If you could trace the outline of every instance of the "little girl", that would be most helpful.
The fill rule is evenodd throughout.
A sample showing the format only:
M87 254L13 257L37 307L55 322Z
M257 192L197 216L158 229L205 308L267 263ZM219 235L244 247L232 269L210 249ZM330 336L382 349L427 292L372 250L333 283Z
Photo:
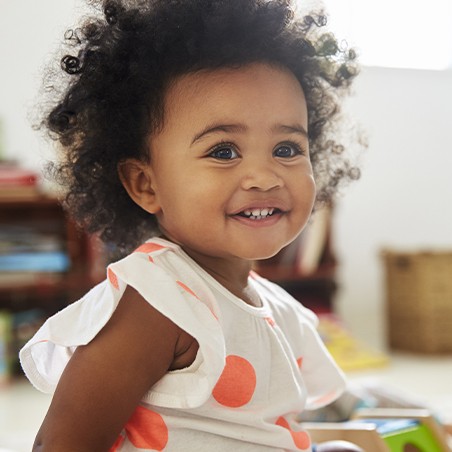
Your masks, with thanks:
M80 452L149 450L156 451L313 451L309 436L295 418L302 410L320 407L335 400L344 388L344 377L329 355L316 332L316 317L280 288L250 271L253 261L271 257L296 238L308 221L315 201L328 201L341 181L356 175L329 135L338 113L338 100L355 74L352 51L341 50L332 34L322 34L323 16L296 17L285 0L115 0L102 3L103 16L90 18L81 27L65 34L72 51L61 59L67 81L44 123L61 145L62 161L53 167L55 177L67 187L66 204L73 216L90 232L98 231L106 242L114 243L125 257L108 266L106 279L78 301L49 319L19 354L25 372L36 388L55 395L35 442L34 451ZM347 444L317 444L317 450L358 450Z

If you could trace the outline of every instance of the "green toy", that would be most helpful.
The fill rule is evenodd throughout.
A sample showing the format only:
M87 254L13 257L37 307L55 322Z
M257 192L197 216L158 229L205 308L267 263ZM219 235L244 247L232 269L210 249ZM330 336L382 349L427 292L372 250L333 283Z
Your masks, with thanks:
M362 421L372 423L377 426L377 431L387 444L391 452L443 452L441 446L429 428L418 419L366 419Z
M376 408L357 410L351 421L331 423L326 422L304 423L304 427L309 431L313 442L319 442L338 439L352 442L361 447L367 452L452 452L449 446L446 431L426 409L401 409Z

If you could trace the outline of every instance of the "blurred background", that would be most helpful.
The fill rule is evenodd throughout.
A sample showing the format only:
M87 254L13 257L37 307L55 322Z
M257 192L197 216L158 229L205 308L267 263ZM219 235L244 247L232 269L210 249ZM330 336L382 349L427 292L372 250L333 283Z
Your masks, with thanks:
M408 387L431 402L442 400L441 410L445 419L452 419L452 359L452 337L450 333L438 339L435 334L452 330L452 223L452 77L452 0L431 0L427 3L404 0L328 0L323 4L331 16L329 27L357 50L363 67L344 109L351 125L358 124L367 136L369 147L358 159L362 178L348 187L326 218L322 217L291 250L259 268L265 275L278 281L324 316L325 341L347 337L347 352L359 354L357 367L368 376L378 375L384 382ZM50 143L42 139L31 127L34 106L41 86L42 69L55 52L65 32L87 8L82 0L0 0L0 157L3 163L0 174L0 260L0 348L0 380L4 382L0 395L0 434L0 446L18 451L30 440L49 401L47 396L35 395L38 402L26 425L21 415L31 398L27 383L19 378L17 364L12 364L5 345L14 335L15 347L25 340L49 312L59 309L88 287L103 277L103 252L96 239L80 234L54 201L51 187L40 175L43 165L55 155ZM10 257L25 250L35 264L16 263ZM401 339L391 316L409 326ZM298 5L302 10L319 2L298 0ZM307 246L312 254L310 263L301 262ZM421 258L426 252L433 259L426 264ZM426 322L431 324L429 332L422 331ZM419 388L419 379L431 382ZM389 303L400 308L393 313ZM21 418L17 427L11 419ZM440 317L441 327L433 326Z

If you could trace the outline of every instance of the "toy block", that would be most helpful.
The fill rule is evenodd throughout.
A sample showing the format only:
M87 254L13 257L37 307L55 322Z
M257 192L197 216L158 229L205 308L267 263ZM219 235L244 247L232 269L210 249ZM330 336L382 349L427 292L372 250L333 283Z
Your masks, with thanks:
M378 408L374 409L362 409L357 411L353 418L357 420L363 420L367 423L374 423L377 427L377 431L389 447L390 452L404 452L408 450L415 452L451 452L448 442L446 432L433 417L428 410L422 409L395 409Z
M304 428L308 431L313 442L317 443L334 440L342 440L351 442L362 448L367 452L452 452L448 444L447 437L445 432L427 410L421 409L359 409L351 421L337 423L325 423L321 422L303 423Z

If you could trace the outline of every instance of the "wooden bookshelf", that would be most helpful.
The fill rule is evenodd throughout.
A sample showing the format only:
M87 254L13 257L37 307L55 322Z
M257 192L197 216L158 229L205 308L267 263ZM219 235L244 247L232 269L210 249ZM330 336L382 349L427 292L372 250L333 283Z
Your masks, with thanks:
M333 311L333 302L337 287L335 276L337 262L334 253L331 241L331 211L322 214L303 232L301 237L292 243L271 259L261 261L256 264L256 271L262 276L279 284L304 305L318 313L328 313ZM311 254L313 260L308 266L299 264L303 259L303 254L306 251ZM311 252L314 247L314 253Z
M43 271L3 271L0 281L0 309L15 311L39 307L49 313L54 312L80 296L102 279L103 275L93 269L96 265L93 255L93 238L81 232L65 213L59 201L54 198L43 196L34 196L27 198L0 198L0 229L4 230L25 227L37 233L37 237L44 232L58 238L61 244L61 251L68 255L69 267L61 272Z
M36 331L48 317L78 299L93 286L105 277L104 253L96 239L80 231L66 214L58 200L35 193L31 196L6 196L0 196L0 243L2 256L14 256L24 260L23 253L24 248L31 253L31 260L35 259L34 252L39 254L39 250L56 249L55 253L63 258L66 267L57 271L35 268L26 270L14 268L4 268L0 273L0 320L4 323L3 334L0 328L0 342L7 351L7 355L0 356L0 360L6 360L11 364L1 366L3 373L0 378L9 378L22 373L17 357L20 349ZM27 239L24 246L22 238ZM38 251L33 251L34 245ZM19 260L19 267L23 262Z

